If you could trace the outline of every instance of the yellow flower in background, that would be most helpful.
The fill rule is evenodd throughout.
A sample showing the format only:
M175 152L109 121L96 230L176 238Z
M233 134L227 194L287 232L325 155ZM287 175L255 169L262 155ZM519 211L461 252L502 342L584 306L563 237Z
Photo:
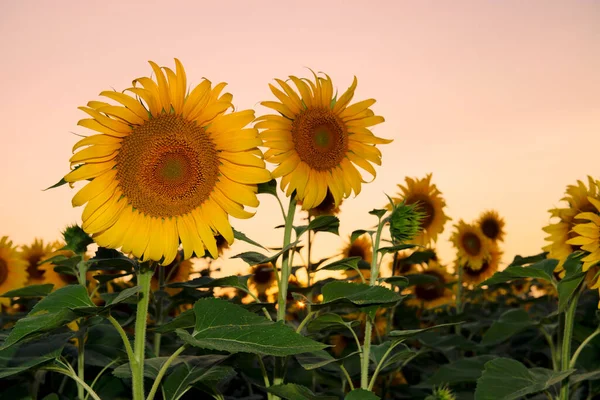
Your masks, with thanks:
M31 245L25 245L21 246L21 257L27 264L27 272L29 277L28 284L29 285L41 284L46 283L44 276L45 271L39 268L39 263L47 258L49 254L57 249L51 244L44 244L43 240L36 238Z
M443 232L445 223L452 218L446 215L443 209L446 205L441 193L435 184L431 183L432 174L428 174L425 178L421 179L405 178L406 186L398 185L401 190L398 197L391 198L395 204L403 202L408 205L419 203L417 209L426 215L420 223L421 233L412 242L421 245L427 245L437 240L437 236ZM391 205L387 205L387 209L391 209Z
M463 271L462 279L464 283L471 285L476 285L484 281L494 275L496 271L498 271L502 253L496 244L492 244L490 247L490 257L484 260L480 268L476 269L471 268L468 263L462 265ZM460 264L456 267L460 268Z
M260 136L268 150L264 153L267 161L278 165L272 173L273 178L281 177L281 187L289 197L295 189L298 200L302 202L302 209L307 210L314 208L323 201L329 192L333 198L334 205L338 206L343 198L349 197L353 191L356 196L360 193L363 179L356 166L371 174L375 178L376 172L371 163L381 165L381 153L375 145L390 143L391 141L374 136L369 127L384 122L384 117L374 115L370 108L375 102L374 98L350 105L357 83L356 77L346 92L338 98L333 97L333 85L329 76L321 77L314 75L315 81L300 79L294 76L289 77L296 87L298 93L286 82L276 79L282 90L270 85L270 89L280 102L266 101L261 104L278 112L279 115L272 114L259 117L254 127L262 130Z
M27 268L27 263L20 255L7 236L3 236L0 240L0 294L3 294L9 291L21 288L26 285L28 279ZM8 298L0 297L0 304L9 307L12 299Z
M567 258L573 251L577 250L579 246L567 243L571 239L578 235L573 231L574 225L586 221L577 219L576 216L581 213L596 212L596 209L589 198L600 200L600 182L594 181L592 177L588 176L588 187L583 182L578 180L576 185L567 185L566 196L560 200L567 202L568 207L564 208L557 208L549 210L552 218L558 218L558 222L548 225L542 229L550 235L544 239L550 243L542 248L548 253L547 258L556 259L560 261L555 269L562 279L564 275L563 265Z
M206 79L188 93L186 75L182 64L175 58L176 72L150 61L156 80L145 77L135 79L131 88L125 90L131 94L105 90L101 95L120 104L116 105L98 101L90 101L87 107L79 107L92 117L79 121L79 125L100 132L79 141L72 150L77 152L70 160L72 167L79 166L64 177L67 182L91 180L72 198L73 207L87 204L82 215L82 227L100 246L122 250L144 260L156 260L167 266L174 260L181 240L185 259L204 255L206 250L215 258L219 253L214 235L221 234L230 244L233 240L233 232L227 217L250 218L253 214L245 210L243 206L258 207L256 184L271 180L258 146L263 145L255 128L244 128L254 120L254 111L248 110L224 114L232 106L232 94L221 94L225 83L214 86Z
M499 216L498 212L494 210L489 210L482 213L476 223L479 227L484 235L488 238L493 241L503 241L505 233L504 230L505 223L503 219Z
M250 288L255 290L260 295L265 295L268 289L274 286L276 282L276 277L274 267L271 263L265 263L256 265L251 268L251 276L248 281Z
M342 258L356 257L360 257L365 264L363 264L364 268L360 268L363 276L366 280L370 279L370 264L371 264L373 255L372 250L372 242L370 236L367 234L363 234L357 238L352 242L348 241L344 246L342 250ZM343 275L357 282L363 282L355 269L348 269L343 272ZM369 266L368 270L366 265L367 263ZM360 263L358 267L361 267Z
M465 266L467 263L472 270L477 270L481 268L485 260L490 259L490 240L486 238L479 227L474 225L468 224L461 220L456 226L456 230L452 235L450 239L457 251L457 264Z
M426 309L431 309L454 303L454 291L449 287L455 280L453 276L447 272L446 268L434 261L430 261L426 269L419 273L437 278L437 281L416 285L412 290L413 297L407 300L406 304L410 306L422 307Z
M578 223L573 227L572 231L579 235L565 242L570 245L581 246L581 250L589 252L589 254L582 258L583 264L582 269L585 273L594 265L600 262L600 200L588 196L589 201L595 208L595 212L583 212L576 215L576 221L581 221L583 223ZM582 221L589 221L585 223Z
M530 290L532 283L530 279L518 279L520 280L515 280L511 281L511 286L513 294L518 296L522 295L526 295Z

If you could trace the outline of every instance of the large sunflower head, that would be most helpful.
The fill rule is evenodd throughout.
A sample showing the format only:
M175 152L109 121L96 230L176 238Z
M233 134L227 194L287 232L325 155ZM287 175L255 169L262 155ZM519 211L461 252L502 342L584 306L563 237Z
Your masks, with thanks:
M186 260L194 254L204 256L206 249L215 259L219 253L214 235L221 234L230 244L234 239L228 216L247 218L253 216L243 206L258 207L256 184L271 180L258 146L262 145L256 129L244 127L254 120L254 111L248 110L224 114L232 106L232 94L221 92L226 84L220 83L213 87L210 81L205 80L188 93L186 75L181 63L176 59L176 71L151 63L156 80L146 77L135 79L132 86L123 92L105 91L100 94L120 104L115 105L95 100L80 108L92 118L82 119L78 124L98 132L79 141L73 148L78 152L69 160L75 169L64 177L67 182L92 180L73 197L73 206L86 205L82 217L82 227L100 246L121 249L145 260L154 260L168 266L175 258L181 241Z
M463 272L462 279L464 283L471 285L477 285L495 274L498 269L501 259L502 252L500 250L497 245L493 244L490 247L490 256L484 260L480 268L478 269L471 268L470 263L462 264ZM456 266L460 268L460 265Z
M559 262L555 270L562 277L564 273L563 265L569 255L574 251L579 249L580 245L573 243L566 243L579 235L573 229L575 225L587 221L582 219L576 218L578 214L596 213L596 209L590 199L600 200L600 181L594 181L592 177L588 177L588 186L581 181L577 181L577 185L571 185L567 186L565 197L560 200L567 202L568 207L562 208L557 208L549 210L551 217L559 219L558 221L543 228L544 231L550 235L544 239L550 243L542 248L548 253L547 258L557 259Z
M477 270L481 268L485 260L490 259L490 248L491 244L490 240L486 237L478 226L465 223L462 219L456 226L456 230L451 237L452 242L457 251L457 261L459 265L468 265L473 270Z
M21 258L27 262L27 271L29 278L28 284L32 285L45 283L44 275L45 271L39 268L39 263L49 257L47 256L55 250L52 244L44 244L43 240L36 238L31 245L25 245L21 246Z
M7 236L0 238L0 295L12 290L24 287L27 283L28 278L27 271L27 263L20 255ZM6 298L0 297L0 304L9 307L10 305L10 298Z
M256 265L251 268L251 273L252 275L249 279L250 287L254 289L260 295L265 295L268 289L274 286L276 281L276 277L274 267L271 263L265 263Z
M505 222L499 215L497 211L493 210L489 210L482 213L476 223L479 227L484 235L488 238L493 241L503 241L505 232L504 231Z
M589 270L591 267L600 262L600 200L589 196L588 200L596 209L592 212L584 212L577 214L574 221L577 221L571 232L578 235L565 242L570 245L580 246L581 250L588 252L586 256L582 258L583 264L582 268L584 272Z
M375 145L390 143L391 141L374 136L369 128L384 121L383 117L374 115L370 108L375 102L374 98L350 105L357 83L356 77L346 92L338 98L333 96L334 88L331 80L326 74L323 78L315 75L315 80L301 79L294 76L289 77L298 91L286 82L276 79L282 90L270 85L271 90L280 102L266 101L261 104L274 110L278 113L258 117L255 127L262 130L260 136L268 149L265 155L265 160L278 165L272 173L273 178L281 177L281 187L289 197L295 190L304 210L309 210L322 203L329 191L333 199L334 207L338 207L342 199L350 196L353 191L356 196L360 193L363 179L356 166L366 171L375 177L377 173L371 163L381 165L381 154Z
M412 306L422 307L426 309L431 309L443 306L454 302L454 291L449 287L454 280L453 276L447 272L446 268L440 265L436 262L430 262L425 270L419 273L437 278L437 281L429 282L417 285L412 289L413 298L407 299L407 305Z
M421 179L405 178L406 186L398 185L401 190L398 197L392 199L396 204L404 201L406 205L417 204L417 209L425 215L420 223L421 232L412 242L422 245L429 245L431 241L436 242L438 234L443 232L445 223L452 218L446 215L444 211L446 204L441 193L435 184L431 183L432 174L428 174L425 178ZM388 204L388 208L392 207Z

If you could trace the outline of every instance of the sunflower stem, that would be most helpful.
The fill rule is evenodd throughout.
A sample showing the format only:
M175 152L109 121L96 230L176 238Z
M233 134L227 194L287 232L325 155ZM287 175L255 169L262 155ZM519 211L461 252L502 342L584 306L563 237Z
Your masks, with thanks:
M155 296L156 306L156 325L159 326L163 323L163 296ZM161 333L155 331L153 345L154 343L154 353L156 357L160 357ZM159 282L159 291L163 291L165 286L165 268L158 268Z
M573 332L576 310L581 290L577 289L573 297L570 302L565 314L564 323L564 327L561 350L561 372L567 371L570 367L571 355L571 344ZM561 383L560 396L560 400L569 400L569 377L563 379Z
M83 335L77 338L77 346L78 352L77 359L78 373L78 377L81 382L85 382L84 376L85 374L85 369L84 346L84 339ZM85 396L85 391L84 387L81 383L77 382L78 394L78 399L83 400Z
M144 363L145 353L147 320L150 292L151 280L153 273L154 266L152 262L149 266L141 265L137 273L137 282L141 289L138 295L138 300L135 324L134 351L135 363L130 363L132 371L133 395L133 400L144 400L145 395L144 388Z
M361 388L369 391L369 376L370 354L371 339L373 327L370 317L367 315L365 326L365 333L361 362ZM379 274L378 251L381 238L381 235L385 221L379 218L378 226L375 238L373 241L373 254L371 262L371 267L370 286L375 286Z
M282 255L282 263L281 274L279 282L278 304L277 317L277 321L281 321L285 320L286 308L287 292L289 279L291 272L291 270L289 250ZM283 246L284 249L288 247L291 241L291 234L295 212L297 202L294 195L291 196L287 215L285 221L284 239Z
M172 363L172 362L188 347L184 344L175 351L162 365L154 381L150 391L146 400L153 400L157 392L161 382L168 369Z
M462 314L463 310L463 304L462 300L463 290L463 275L464 269L462 265L457 265L457 283L456 306L456 314L458 315ZM460 326L455 324L455 332L458 336L460 333Z

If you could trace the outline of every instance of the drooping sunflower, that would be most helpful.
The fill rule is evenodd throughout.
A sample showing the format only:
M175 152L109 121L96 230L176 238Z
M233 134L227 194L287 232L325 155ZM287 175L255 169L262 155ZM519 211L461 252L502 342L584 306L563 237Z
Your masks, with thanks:
M498 269L501 259L502 252L501 251L496 244L492 244L489 249L490 254L489 258L485 259L479 269L472 269L468 263L462 265L463 273L462 278L463 282L469 285L476 285L491 277ZM456 266L460 268L460 265Z
M374 98L350 105L357 83L356 77L346 92L338 98L333 96L333 85L329 76L319 77L315 74L315 81L289 76L299 93L284 81L276 79L282 90L270 85L270 89L279 101L265 101L260 104L276 111L280 115L272 114L259 117L254 127L262 130L260 136L268 150L264 155L267 161L278 165L272 173L273 178L281 177L281 187L289 197L295 190L297 199L302 202L302 209L309 210L322 203L329 191L333 197L334 206L338 206L343 198L348 198L353 191L356 196L360 193L363 179L356 166L371 174L375 178L376 172L371 163L381 165L381 153L375 145L391 143L391 141L374 136L369 128L384 121L383 117L374 115L370 108L375 102Z
M190 274L193 268L193 264L190 259L184 260L181 252L178 252L176 258L169 264L163 267L164 269L164 278L165 285L170 283L183 282L189 281ZM151 287L153 291L157 291L160 286L160 275L161 271L159 269L155 269L151 282ZM172 295L180 291L180 289L166 287L165 291Z
M505 233L504 230L505 223L503 219L499 216L498 212L494 210L489 210L482 213L476 223L480 228L483 234L488 238L493 241L503 241Z
M362 262L359 263L359 267L364 278L368 280L370 277L370 265L372 261L373 254L372 253L372 244L370 236L367 234L363 234L357 238L352 242L348 241L342 249L342 258L356 257L360 257ZM357 273L354 269L349 269L344 271L344 275L350 278L354 278L357 282L361 280Z
M490 259L490 252L491 242L482 232L478 226L465 223L462 219L455 226L456 230L453 234L450 239L457 251L457 261L459 265L464 265L468 264L472 270L477 270L481 268L485 260Z
M6 235L0 239L0 294L3 294L9 291L21 288L25 286L28 280L27 269L27 263L19 254L12 241L10 241ZM0 297L0 306L3 305L9 307L11 298Z
M274 267L271 263L266 263L262 264L258 264L252 267L251 272L252 276L248 280L250 288L254 289L260 295L265 295L270 288L274 286L276 279Z
M588 186L583 182L578 180L576 185L567 185L566 196L560 200L567 202L568 207L564 208L556 208L549 210L552 218L558 218L558 222L548 225L542 229L550 235L544 239L550 243L542 248L548 253L547 258L557 259L559 262L555 270L561 278L565 275L563 265L567 258L571 253L579 248L579 245L566 243L579 234L573 230L575 225L587 221L576 218L577 215L583 213L595 213L596 210L589 198L600 200L600 183L588 175Z
M393 203L398 204L404 201L408 205L418 203L418 210L426 214L420 223L421 233L412 241L416 244L423 245L427 245L437 240L437 236L443 232L445 223L452 219L446 215L444 211L446 204L441 193L435 184L431 183L432 174L428 174L425 178L421 179L405 178L406 186L398 185L401 191L397 197L392 197ZM387 209L391 209L391 205L387 205Z
M45 271L39 268L39 263L48 257L55 249L52 244L44 244L43 240L36 238L30 246L25 245L21 246L21 258L27 262L27 271L29 278L28 285L33 285L45 283L44 275Z
M410 306L422 307L426 309L431 309L443 306L454 302L454 291L448 286L454 281L454 277L447 272L446 268L442 266L437 262L431 261L425 270L419 273L429 275L437 278L437 281L416 285L412 290L413 297L407 300L406 304Z
M244 127L254 120L254 111L248 110L224 114L232 106L232 94L220 94L226 84L221 83L212 88L210 81L205 80L188 93L186 75L182 64L175 58L176 71L150 63L157 81L144 77L135 79L131 88L125 89L132 94L104 90L100 95L116 101L119 105L96 101L89 102L87 107L79 107L92 117L79 121L79 125L100 132L78 141L73 150L79 150L70 160L72 167L78 167L64 177L67 182L92 180L72 198L73 207L87 203L82 216L82 227L100 246L121 249L144 260L155 260L166 266L175 259L180 242L183 246L184 258L189 259L192 255L203 256L206 249L214 258L219 254L214 235L221 234L230 244L233 240L233 232L227 217L250 218L253 214L245 210L244 206L258 207L256 184L271 180L258 146L262 145L256 129Z
M565 242L570 245L580 246L581 250L589 252L589 254L582 258L583 264L582 269L585 273L591 267L600 262L600 200L596 199L592 197L588 197L588 201L595 207L595 212L583 212L576 215L574 221L582 221L576 224L571 231L579 235Z
M342 199L339 204L336 205L335 200L333 196L329 190L328 190L326 195L324 199L321 203L314 207L308 210L309 215L313 217L328 215L334 216L340 214L340 207L343 201ZM301 202L298 203L301 205Z

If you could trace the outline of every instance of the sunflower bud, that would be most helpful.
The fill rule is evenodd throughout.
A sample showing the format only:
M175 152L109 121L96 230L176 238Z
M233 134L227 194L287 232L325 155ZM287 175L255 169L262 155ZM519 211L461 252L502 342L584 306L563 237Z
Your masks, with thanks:
M449 388L449 387L444 385L436 388L434 387L432 395L427 396L425 400L456 400L456 397Z
M76 224L75 225L69 226L62 232L64 240L67 244L61 250L70 250L78 254L86 252L87 246L93 243L93 239Z
M393 239L401 243L405 243L410 241L418 235L421 229L420 226L421 221L425 218L425 214L418 209L419 202L407 205L404 202L395 206L389 218L390 226L390 233Z

